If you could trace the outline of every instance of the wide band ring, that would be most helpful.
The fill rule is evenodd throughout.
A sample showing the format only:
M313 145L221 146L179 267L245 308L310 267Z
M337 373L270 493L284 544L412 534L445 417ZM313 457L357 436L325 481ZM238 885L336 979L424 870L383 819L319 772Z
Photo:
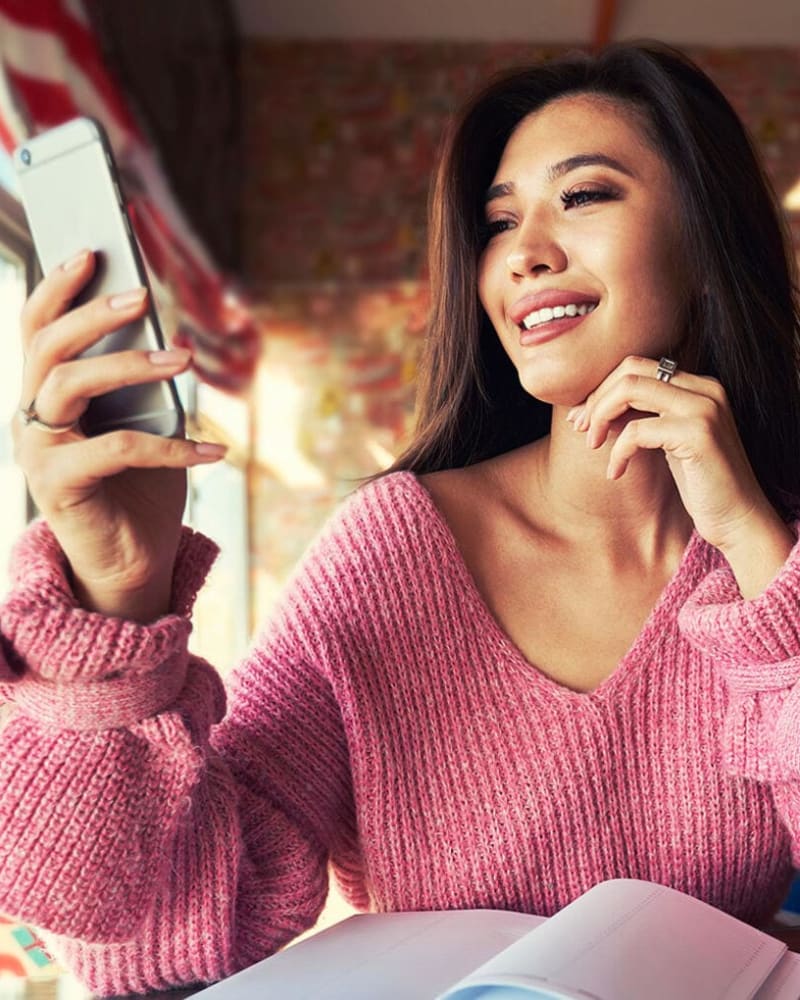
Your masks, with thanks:
M36 412L35 406L36 402L35 397L27 407L19 411L23 422L25 426L33 426L46 432L52 434L62 434L71 430L77 425L79 421L75 421L63 424L56 424L47 422L41 419Z
M667 383L671 380L677 369L677 362L670 358L662 357L659 361L656 373L657 380Z

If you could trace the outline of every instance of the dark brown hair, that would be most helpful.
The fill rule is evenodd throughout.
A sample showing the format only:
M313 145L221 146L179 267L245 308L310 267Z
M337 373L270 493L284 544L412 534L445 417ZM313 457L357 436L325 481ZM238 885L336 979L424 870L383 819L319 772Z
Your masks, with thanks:
M509 136L523 118L556 98L577 93L604 95L641 111L647 138L671 168L680 197L687 273L697 275L699 293L691 299L692 369L718 378L726 390L745 449L764 492L784 516L800 495L800 390L798 386L799 333L793 262L781 210L740 119L714 83L682 53L655 43L620 43L593 55L581 53L498 76L469 101L448 132L430 201L429 248L432 307L418 386L417 430L410 445L389 471L407 469L420 473L471 464L530 442L550 432L550 407L526 394L477 297L477 261L483 246L483 200Z

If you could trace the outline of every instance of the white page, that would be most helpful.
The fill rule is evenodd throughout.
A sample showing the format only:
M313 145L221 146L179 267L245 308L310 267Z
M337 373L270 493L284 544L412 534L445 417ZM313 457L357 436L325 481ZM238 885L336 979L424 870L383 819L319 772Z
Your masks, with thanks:
M783 943L702 902L668 888L636 880L614 880L597 885L553 917L523 941L517 941L449 991L442 1000L475 1000L482 995L476 987L493 985L518 986L526 997L545 996L548 985L557 996L587 995L598 1000L674 1000L679 997L683 1000L751 1000L787 950Z
M788 951L783 957L778 965L758 991L754 1000L798 1000L800 996L800 955Z
M537 926L547 918L496 910L470 910L377 914L360 914L349 918L237 974L194 995L205 1000L262 1000L265 996L295 1000L431 1000L463 976Z

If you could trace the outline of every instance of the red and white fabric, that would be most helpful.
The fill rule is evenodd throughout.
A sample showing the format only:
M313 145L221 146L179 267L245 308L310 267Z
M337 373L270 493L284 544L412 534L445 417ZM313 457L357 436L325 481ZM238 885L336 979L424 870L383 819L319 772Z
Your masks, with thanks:
M154 153L140 129L104 60L81 0L0 0L0 142L9 151L32 135L79 115L89 115L103 122L117 158L134 227L158 293L168 296L175 315L173 342L194 349L195 368L200 378L218 387L234 391L245 387L252 373L258 350L258 335L254 320L240 291L221 274L175 200Z

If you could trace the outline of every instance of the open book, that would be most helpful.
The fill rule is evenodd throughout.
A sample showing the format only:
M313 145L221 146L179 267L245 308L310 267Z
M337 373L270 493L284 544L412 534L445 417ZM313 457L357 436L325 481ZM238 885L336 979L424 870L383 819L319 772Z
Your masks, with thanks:
M194 995L205 1000L256 1000L267 996L290 1000L622 1000L796 1000L800 997L800 956L787 951L785 944L700 901L669 888L639 880L617 879L599 883L550 919L497 910L443 911L356 915Z

